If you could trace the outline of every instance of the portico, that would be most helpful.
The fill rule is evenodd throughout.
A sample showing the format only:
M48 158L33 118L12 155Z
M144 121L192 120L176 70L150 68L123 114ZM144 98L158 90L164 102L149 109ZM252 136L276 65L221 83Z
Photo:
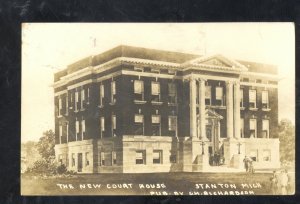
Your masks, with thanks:
M190 97L189 103L190 109L190 136L193 141L200 141L207 146L205 154L208 156L215 153L222 154L225 158L226 163L229 164L234 154L235 148L232 147L239 141L241 133L240 120L240 83L239 77L241 73L248 69L239 63L227 60L220 56L215 56L215 57L204 59L206 60L198 59L194 60L190 63L186 63L186 69L191 69L192 71L185 79L189 81ZM221 88L222 100L224 97L226 104L206 104L206 96L207 88L206 84L208 80L226 84L224 88L225 92ZM220 128L220 122L224 118L215 111L221 109L225 111L226 131L221 133ZM214 73L205 72L208 66ZM193 150L193 154L197 155L198 150ZM224 72L226 73L228 77L224 76ZM223 149L220 151L221 145ZM202 147L198 146L202 150L203 144ZM195 159L196 155L193 156Z

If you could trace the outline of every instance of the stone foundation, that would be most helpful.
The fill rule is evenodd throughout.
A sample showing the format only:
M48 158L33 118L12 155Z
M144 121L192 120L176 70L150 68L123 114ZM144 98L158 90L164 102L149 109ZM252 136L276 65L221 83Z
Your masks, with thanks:
M87 140L74 142L70 142L66 144L60 144L55 146L56 159L67 166L68 170L83 173L141 173L164 172L210 172L208 147L209 141L202 141L197 138L183 137L179 138L167 136L133 136L127 135L122 137L105 138L96 140ZM225 166L229 168L240 169L244 168L243 160L245 156L254 158L253 166L256 169L280 168L279 153L279 139L247 138L236 139L232 138L223 140L225 162ZM82 168L78 168L82 162Z

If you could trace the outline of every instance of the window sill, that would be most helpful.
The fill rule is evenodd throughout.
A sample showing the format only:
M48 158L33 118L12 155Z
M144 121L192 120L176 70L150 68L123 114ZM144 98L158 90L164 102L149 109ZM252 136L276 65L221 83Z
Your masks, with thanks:
M249 108L250 111L257 111L259 109L257 108Z
M69 107L69 109L73 109L73 107Z
M245 110L245 107L240 107L240 110Z
M62 115L58 115L57 118L62 118L64 116Z
M262 108L262 111L266 111L267 112L272 110L269 108Z
M102 108L104 107L104 105L100 105L97 107Z
M110 102L109 105L115 105L117 103L115 102Z
M134 103L137 104L145 104L146 102L147 101L139 100L134 100Z
M81 110L74 110L75 113L77 113Z
M172 103L168 102L168 106L177 106L179 104L175 103Z
M85 111L85 108L81 108L80 111Z
M152 105L162 105L163 103L164 102L151 101Z

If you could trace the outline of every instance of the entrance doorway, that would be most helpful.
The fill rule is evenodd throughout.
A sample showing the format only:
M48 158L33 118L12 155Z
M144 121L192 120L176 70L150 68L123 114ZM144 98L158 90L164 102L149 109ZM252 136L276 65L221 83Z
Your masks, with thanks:
M214 111L210 109L206 110L206 136L209 141L209 148L208 146L209 154L209 161L210 165L215 166L223 165L224 161L223 157L224 158L221 144L220 139L220 120L224 118L223 117Z
M83 164L82 157L82 153L78 153L78 172L82 172L82 165L83 167L82 162Z

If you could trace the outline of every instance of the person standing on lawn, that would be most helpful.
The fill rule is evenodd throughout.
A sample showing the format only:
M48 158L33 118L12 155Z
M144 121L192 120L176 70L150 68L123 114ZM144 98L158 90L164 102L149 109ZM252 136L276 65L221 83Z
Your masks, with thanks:
M248 169L250 173L254 173L253 161L250 157L248 162L249 164L248 165Z
M287 188L289 183L289 179L287 170L286 169L282 171L280 175L280 181L281 193L282 195L286 195L287 193Z
M270 177L271 185L272 194L275 195L278 193L278 181L277 172L275 171L273 171L273 174L271 178Z
M246 155L243 161L244 162L244 166L247 173L248 171L248 166L249 168L248 163L248 159Z

